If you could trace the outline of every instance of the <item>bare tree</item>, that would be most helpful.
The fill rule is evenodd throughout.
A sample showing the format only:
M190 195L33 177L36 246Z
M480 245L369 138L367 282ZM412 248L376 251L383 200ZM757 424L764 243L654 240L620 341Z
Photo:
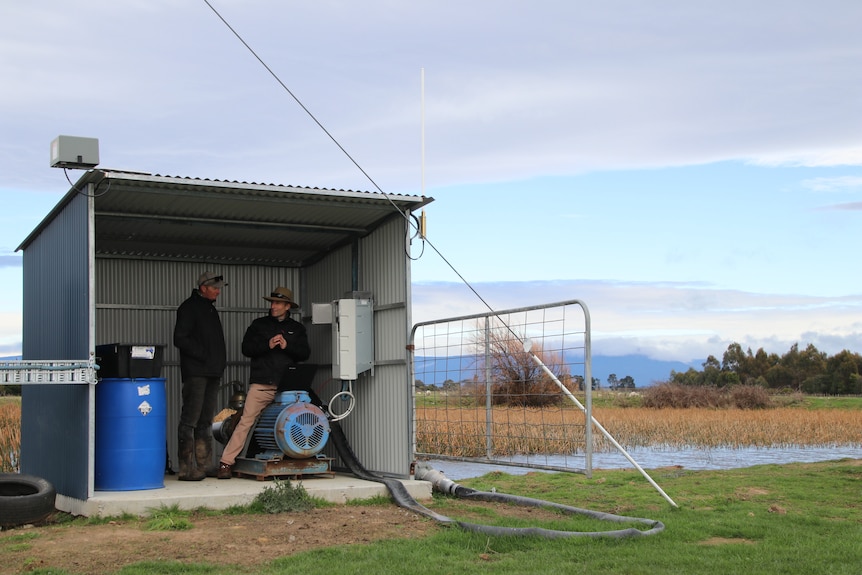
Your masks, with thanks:
M505 405L537 407L560 402L562 398L561 391L551 378L532 358L524 349L523 343L524 337L506 328L492 328L489 332L488 343L489 347L488 354L492 403L498 405ZM571 389L574 384L566 363L561 353L543 351L541 343L533 342L532 351L562 383ZM479 367L477 374L485 374L485 334L481 333L475 342ZM482 386L478 386L474 393L478 394Z

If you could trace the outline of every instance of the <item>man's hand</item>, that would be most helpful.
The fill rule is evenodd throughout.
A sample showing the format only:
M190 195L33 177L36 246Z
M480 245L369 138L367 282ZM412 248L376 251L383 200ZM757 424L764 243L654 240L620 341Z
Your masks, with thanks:
M275 347L279 347L282 349L286 349L287 343L282 334L277 334L269 340L269 345L270 349L274 349Z

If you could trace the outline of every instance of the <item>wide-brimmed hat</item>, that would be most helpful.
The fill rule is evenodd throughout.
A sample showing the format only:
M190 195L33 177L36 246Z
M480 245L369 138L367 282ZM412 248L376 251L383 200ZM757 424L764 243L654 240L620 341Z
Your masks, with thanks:
M293 291L284 287L276 287L269 296L264 296L264 299L271 302L277 301L288 302L293 307L299 307L293 298Z
M224 280L223 276L211 271L206 271L200 275L198 281L198 287L207 286L220 288L229 285Z

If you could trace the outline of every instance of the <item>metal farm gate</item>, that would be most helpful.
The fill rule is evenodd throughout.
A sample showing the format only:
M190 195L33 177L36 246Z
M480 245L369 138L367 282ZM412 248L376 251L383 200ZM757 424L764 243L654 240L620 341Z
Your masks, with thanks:
M570 301L453 318L416 324L411 333L412 364L414 391L413 442L417 458L449 459L592 474L592 387L589 311L583 301Z

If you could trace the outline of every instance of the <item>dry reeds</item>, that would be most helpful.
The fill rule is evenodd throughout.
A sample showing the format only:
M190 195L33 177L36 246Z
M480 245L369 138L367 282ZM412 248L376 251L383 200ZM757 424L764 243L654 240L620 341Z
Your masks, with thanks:
M491 410L491 429L490 440L486 431L488 427L485 410L480 408L416 407L417 450L424 453L437 453L450 456L473 457L484 455L489 447L495 453L508 455L542 453L569 453L583 450L585 421L583 413L567 409L514 408L497 406Z
M624 448L641 447L678 448L826 446L841 445L862 445L862 420L856 410L808 410L796 408L776 408L768 410L692 408L681 409L622 408L594 408L594 417ZM498 455L579 453L584 451L585 414L576 409L542 411L513 408L495 408L492 412L492 451ZM480 456L486 453L486 425L484 409L417 408L417 452L454 456ZM594 451L609 451L614 449L608 440L599 433L594 433Z
M21 442L20 431L21 408L19 403L15 402L0 402L0 472L9 473L18 471L18 458L20 451L20 444Z

